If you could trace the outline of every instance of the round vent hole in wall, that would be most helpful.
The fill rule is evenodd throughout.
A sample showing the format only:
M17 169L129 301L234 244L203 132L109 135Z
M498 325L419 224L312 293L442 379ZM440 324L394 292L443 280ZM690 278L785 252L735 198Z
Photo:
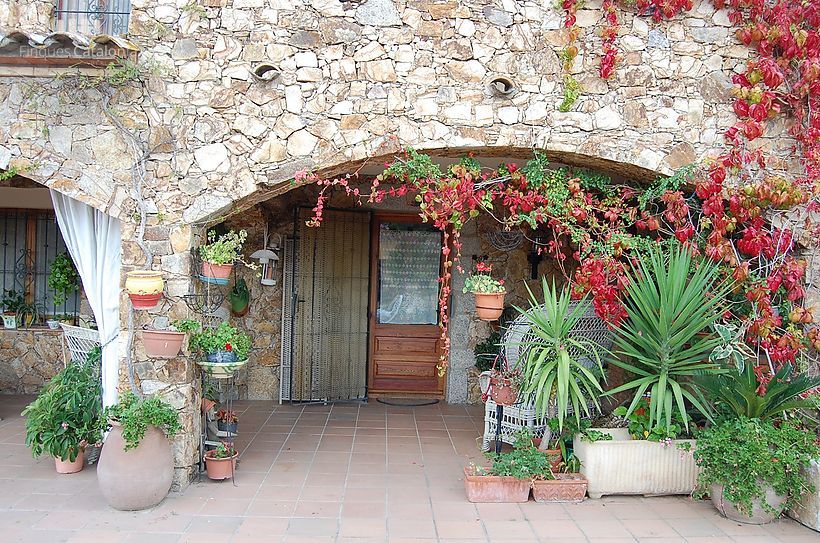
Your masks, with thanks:
M491 94L500 97L509 97L515 94L517 91L515 84L509 79L505 77L496 77L489 82L488 87Z

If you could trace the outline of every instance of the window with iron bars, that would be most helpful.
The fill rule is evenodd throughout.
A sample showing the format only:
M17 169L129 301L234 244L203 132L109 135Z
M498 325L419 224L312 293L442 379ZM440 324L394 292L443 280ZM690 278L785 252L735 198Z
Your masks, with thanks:
M127 35L130 13L130 0L58 0L55 15L56 24L55 31L76 33L88 35L106 34L111 35Z
M76 318L80 305L80 292L70 293L64 303L59 305L55 304L54 293L48 286L48 279L51 263L58 254L67 251L53 212L49 210L0 210L0 252L2 256L1 285L4 293L9 290L14 290L25 295L26 301L35 303L43 316L67 315Z

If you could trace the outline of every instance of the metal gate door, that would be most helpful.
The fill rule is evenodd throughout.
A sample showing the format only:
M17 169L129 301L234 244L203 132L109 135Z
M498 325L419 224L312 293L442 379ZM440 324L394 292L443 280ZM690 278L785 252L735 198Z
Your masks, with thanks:
M296 232L298 237L286 244L284 268L282 376L281 399L295 401L326 401L360 399L366 397L366 371L367 367L370 218L368 213L325 210L323 224L317 228L306 227L305 222L311 215L311 210L299 210Z

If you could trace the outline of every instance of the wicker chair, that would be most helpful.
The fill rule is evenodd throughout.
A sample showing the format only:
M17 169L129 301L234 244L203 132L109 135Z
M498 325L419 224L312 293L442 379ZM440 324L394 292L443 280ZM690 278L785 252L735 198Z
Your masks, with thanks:
M515 442L514 433L523 428L527 428L537 437L543 437L546 427L547 419L556 415L556 406L551 404L544 416L538 416L535 407L528 398L519 398L519 404L504 407L501 423L500 440L511 444ZM528 345L536 339L530 328L530 323L525 315L520 315L508 325L502 339L502 353L506 360L509 368L516 368L525 361ZM612 333L605 322L595 313L591 305L571 331L574 336L591 340L599 346L599 354L603 355L612 345ZM491 441L495 441L497 411L495 402L489 397L485 405L485 425L482 443L482 450L489 450ZM569 350L570 357L579 357L579 362L590 367L595 363L572 346ZM578 302L571 302L570 311L574 310Z

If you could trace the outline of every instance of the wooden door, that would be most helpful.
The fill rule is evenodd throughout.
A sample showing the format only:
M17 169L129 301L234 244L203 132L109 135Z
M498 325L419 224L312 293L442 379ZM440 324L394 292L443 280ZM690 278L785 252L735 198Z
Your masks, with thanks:
M438 312L439 277L441 265L441 233L420 221L418 215L374 215L371 233L370 346L368 381L368 396L407 396L444 397L444 379L439 378L436 368L441 351Z

